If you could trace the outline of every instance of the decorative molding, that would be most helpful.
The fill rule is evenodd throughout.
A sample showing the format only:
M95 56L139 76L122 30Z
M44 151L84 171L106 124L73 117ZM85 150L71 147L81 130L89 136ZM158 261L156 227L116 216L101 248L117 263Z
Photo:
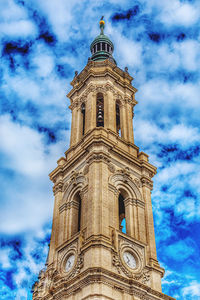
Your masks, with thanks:
M61 276L67 279L68 280L79 274L82 267L83 267L84 261L84 257L82 253L77 253L78 245L78 241L77 239L74 243L69 246L64 247L63 249L58 252L58 268L60 276ZM64 270L65 261L70 254L71 253L73 253L74 254L76 258L75 263L72 269L72 270L67 273Z
M83 170L83 174L86 175L88 174L89 170L89 163L86 163L86 164Z
M133 181L139 189L140 188L142 187L141 181L137 178L136 177Z
M119 274L123 273L128 277L138 281L142 283L142 284L149 285L150 281L150 272L144 265L144 245L143 247L133 242L128 242L126 241L122 238L120 238L118 242L119 242L119 246L120 252L118 253L115 251L113 251L112 262L113 264L116 268ZM124 251L129 251L133 252L137 260L138 267L134 270L129 269L128 267L124 265L122 256Z
M151 190L153 190L153 184L152 180L146 177L142 177L141 179L142 185L143 186L147 187Z
M58 192L62 192L63 188L63 183L64 182L60 181L56 183L55 183L53 188L53 192L55 196Z
M104 162L108 164L110 163L110 158L108 158L107 154L101 153L94 153L87 159L87 163L90 164L95 161L98 162Z
M116 171L114 174L109 177L109 182L110 186L112 185L118 190L122 189L126 191L128 195L127 196L132 199L136 199L140 201L143 201L143 199L140 191L137 184L132 179L130 173L129 168L124 168L126 169L121 169Z
M82 172L72 171L70 177L69 181L64 184L62 190L64 194L63 197L63 201L64 203L66 198L67 199L73 194L78 191L80 191L86 186L88 181L87 178Z
M129 103L133 106L134 102L131 96L125 95L119 92L116 92L116 90L113 85L109 84L111 83L107 83L99 85L89 84L87 88L85 90L80 96L75 98L71 104L69 108L73 110L76 107L80 106L87 101L87 98L90 93L93 93L94 96L99 92L103 93L105 96L107 92L108 91L112 92L114 97L115 101L119 100L121 104L124 104Z
M115 171L116 170L114 165L110 162L108 164L108 168L111 173L114 173Z

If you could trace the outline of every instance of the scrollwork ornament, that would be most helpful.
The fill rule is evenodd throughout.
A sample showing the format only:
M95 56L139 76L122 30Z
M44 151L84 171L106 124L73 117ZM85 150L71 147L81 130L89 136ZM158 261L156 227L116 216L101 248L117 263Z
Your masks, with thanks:
M88 174L89 170L89 164L87 163L84 168L83 171L84 176L85 175Z
M112 163L108 163L108 168L111 173L114 173L115 172L115 168L113 164Z
M130 278L132 278L133 277L131 272L130 272L125 268L121 262L121 261L118 254L114 254L113 257L112 261L113 265L117 268L118 273L121 274L122 271L126 276L128 276Z
M69 279L79 274L81 270L82 267L83 269L84 259L82 254L78 254L80 255L78 256L76 265L73 269L72 271L68 276Z
M54 195L58 192L62 192L63 190L63 182L59 182L55 184L53 188L53 191Z
M153 182L149 179L145 177L144 176L141 180L142 184L142 186L146 186L147 187L151 190L153 189Z
M136 178L133 180L137 187L140 188L142 187L141 181L137 178Z

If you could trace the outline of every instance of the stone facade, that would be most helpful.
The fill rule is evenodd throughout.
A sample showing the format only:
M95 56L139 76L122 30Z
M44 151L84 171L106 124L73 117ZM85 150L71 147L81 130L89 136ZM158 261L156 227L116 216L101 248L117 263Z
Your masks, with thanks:
M133 78L128 73L121 70L111 60L107 59L103 61L89 61L83 71L74 77L72 84L73 88L68 95L71 101L72 119L70 148L66 151L65 156L59 159L57 168L49 175L54 184L55 203L54 207L51 239L46 269L40 272L39 281L35 283L33 290L33 300L43 299L86 300L105 300L174 299L162 293L161 286L161 279L164 273L157 260L151 198L151 191L153 187L152 177L156 174L156 168L148 162L148 155L140 151L134 143L133 126L133 109L136 104L135 95L136 90L131 84ZM126 224L126 234L121 231L120 206L121 202ZM97 100L100 94L103 101L98 113ZM103 115L103 126L97 126L97 120ZM119 114L118 121L116 121L117 109Z

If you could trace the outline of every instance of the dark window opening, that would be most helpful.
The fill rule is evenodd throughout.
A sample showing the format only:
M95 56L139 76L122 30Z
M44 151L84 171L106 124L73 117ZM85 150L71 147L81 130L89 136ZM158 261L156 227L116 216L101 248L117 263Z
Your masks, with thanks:
M79 203L78 218L78 233L81 229L81 198L79 194L78 197Z
M82 120L82 135L86 134L85 133L85 105L84 102L81 106Z
M126 233L126 223L125 210L124 201L124 197L120 194L118 199L119 215L119 228L122 232Z
M98 43L97 46L97 51L100 51L100 43Z
M119 136L121 137L121 131L120 116L120 106L118 102L116 102L116 129Z
M104 52L105 48L105 43L102 43L102 49Z
M96 126L99 127L104 127L104 102L103 95L102 93L98 93L97 96L97 109L96 122Z

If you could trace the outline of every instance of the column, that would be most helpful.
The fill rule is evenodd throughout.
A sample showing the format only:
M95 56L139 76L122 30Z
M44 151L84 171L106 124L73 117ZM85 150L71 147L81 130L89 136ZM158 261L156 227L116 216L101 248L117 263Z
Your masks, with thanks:
M108 190L108 177L109 171L106 162L101 161L97 162L98 161L93 161L89 168L88 178L89 182L88 183L87 204L88 208L87 215L87 235L90 236L94 234L101 234L109 236L109 227L110 223L109 216L109 211Z
M85 112L85 133L86 133L90 130L96 127L96 94L94 93L90 93L87 98Z
M127 125L128 129L128 141L132 143L134 143L133 130L133 113L132 108L133 110L132 104L128 103L126 104L127 112L127 123L128 127Z
M144 206L143 206L140 204L138 204L137 207L137 211L138 219L137 217L138 229L138 238L141 242L145 243L147 242L146 237L145 214Z
M143 185L143 195L145 202L145 207L146 225L146 230L147 242L149 246L149 257L153 259L157 260L156 248L155 239L154 227L153 216L151 198L151 191L149 187L144 184Z
M80 141L82 137L83 123L83 116L81 110L81 106L77 107L77 142L79 142Z
M59 224L59 204L62 198L62 194L61 190L59 191L57 191L55 195L54 209L53 214L53 220L51 236L49 252L49 256L48 263L49 264L53 263L54 259L55 250L57 246L58 242Z
M127 131L128 133L127 123L126 108L125 104L123 103L124 104L120 104L120 115L121 131L121 136L124 140L128 140Z
M72 110L72 116L71 127L71 131L70 146L71 146L75 144L75 138L76 138L74 134L75 123L75 119L76 115L75 107L73 107Z
M110 129L115 132L116 132L116 107L115 101L113 95L114 94L110 91L107 91L107 93L104 98L104 127Z

